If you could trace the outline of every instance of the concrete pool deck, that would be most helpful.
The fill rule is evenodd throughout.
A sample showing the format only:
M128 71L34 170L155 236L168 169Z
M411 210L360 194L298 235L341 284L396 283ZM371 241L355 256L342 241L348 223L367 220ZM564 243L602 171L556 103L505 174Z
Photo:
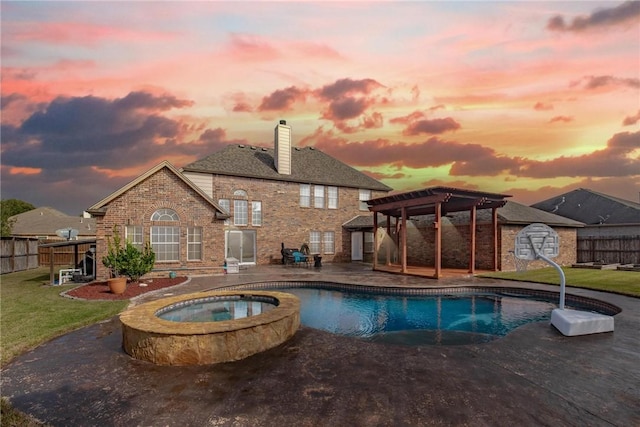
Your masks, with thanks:
M122 351L121 326L116 318L66 334L14 359L2 372L2 395L9 398L16 408L54 426L398 426L437 425L508 426L568 425L575 426L640 426L640 299L568 287L566 293L592 297L620 306L622 312L615 316L615 332L565 338L547 322L527 324L502 339L475 345L411 347L371 343L302 327L292 339L273 349L236 362L204 366L158 366L131 358ZM275 266L250 268L237 274L192 278L188 283L136 299L134 305L163 297L253 282L309 280L385 286L429 287L468 286L510 286L558 291L558 287L478 278L452 278L440 281L371 271L371 267L363 264L325 265L320 270Z

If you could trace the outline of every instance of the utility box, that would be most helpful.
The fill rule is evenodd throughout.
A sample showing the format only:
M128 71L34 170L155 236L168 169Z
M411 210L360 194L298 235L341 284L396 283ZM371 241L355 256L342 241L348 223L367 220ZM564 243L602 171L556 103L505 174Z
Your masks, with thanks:
M226 271L228 274L239 273L239 260L233 257L231 257L225 259L226 267Z

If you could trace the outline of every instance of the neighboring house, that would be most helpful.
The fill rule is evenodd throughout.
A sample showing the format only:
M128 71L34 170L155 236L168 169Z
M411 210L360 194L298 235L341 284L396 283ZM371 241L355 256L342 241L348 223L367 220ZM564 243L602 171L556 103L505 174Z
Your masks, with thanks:
M71 240L79 240L95 238L96 234L96 221L92 218L77 216L70 216L50 207L41 207L9 217L11 228L11 236L15 237L32 238L36 238L42 241L51 241L70 240L57 234L57 230L77 230L77 234L74 232Z
M106 237L111 236L115 227L128 239L139 245L149 240L157 256L156 270L187 270L193 272L219 271L227 258L235 258L243 265L282 263L281 247L298 248L307 243L311 253L323 256L323 262L344 261L363 258L362 253L352 253L352 247L364 248L363 233L352 233L342 225L358 215L370 215L366 201L387 194L391 188L324 153L311 147L292 147L291 129L283 120L275 128L274 148L264 148L245 145L230 145L216 153L188 165L178 170L168 162L163 162L88 209L96 220L99 260L106 250ZM105 277L104 267L98 265L98 278Z
M570 265L576 262L576 232L585 224L507 200L504 206L497 208L498 237L497 258L497 269L501 271L517 270L513 253L515 246L515 239L518 232L528 225L534 223L543 223L553 228L560 237L560 249L558 257L554 261L561 265ZM470 212L452 212L441 217L442 239L442 268L468 269L470 229ZM434 215L412 216L407 223L407 240L408 264L414 266L433 266L434 261L433 242L435 237L434 222ZM476 243L475 268L482 270L493 270L493 240L492 213L490 209L477 210L476 225ZM379 262L384 263L386 254L385 244L392 244L391 253L392 262L398 262L398 237L393 228L391 237L386 239L386 220L379 225L383 232L380 237L383 245L379 251ZM549 266L541 261L532 261L527 268L539 268Z
M584 262L629 263L640 264L640 204L586 189L580 188L534 204L532 207L585 223L585 227L578 231L578 262Z

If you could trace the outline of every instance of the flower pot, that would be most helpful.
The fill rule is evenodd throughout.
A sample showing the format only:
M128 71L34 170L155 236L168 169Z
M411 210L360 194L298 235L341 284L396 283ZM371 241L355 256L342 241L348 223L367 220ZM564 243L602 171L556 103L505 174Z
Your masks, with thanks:
M120 277L116 278L112 278L107 281L111 292L115 294L121 294L125 292L127 285L127 278L125 277Z

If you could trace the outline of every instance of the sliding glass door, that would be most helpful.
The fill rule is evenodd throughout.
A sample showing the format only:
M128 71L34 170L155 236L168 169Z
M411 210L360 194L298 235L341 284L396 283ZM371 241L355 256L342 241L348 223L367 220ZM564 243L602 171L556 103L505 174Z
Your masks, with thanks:
M256 264L256 230L227 230L225 236L225 249L226 257L233 257L239 260L240 264Z

